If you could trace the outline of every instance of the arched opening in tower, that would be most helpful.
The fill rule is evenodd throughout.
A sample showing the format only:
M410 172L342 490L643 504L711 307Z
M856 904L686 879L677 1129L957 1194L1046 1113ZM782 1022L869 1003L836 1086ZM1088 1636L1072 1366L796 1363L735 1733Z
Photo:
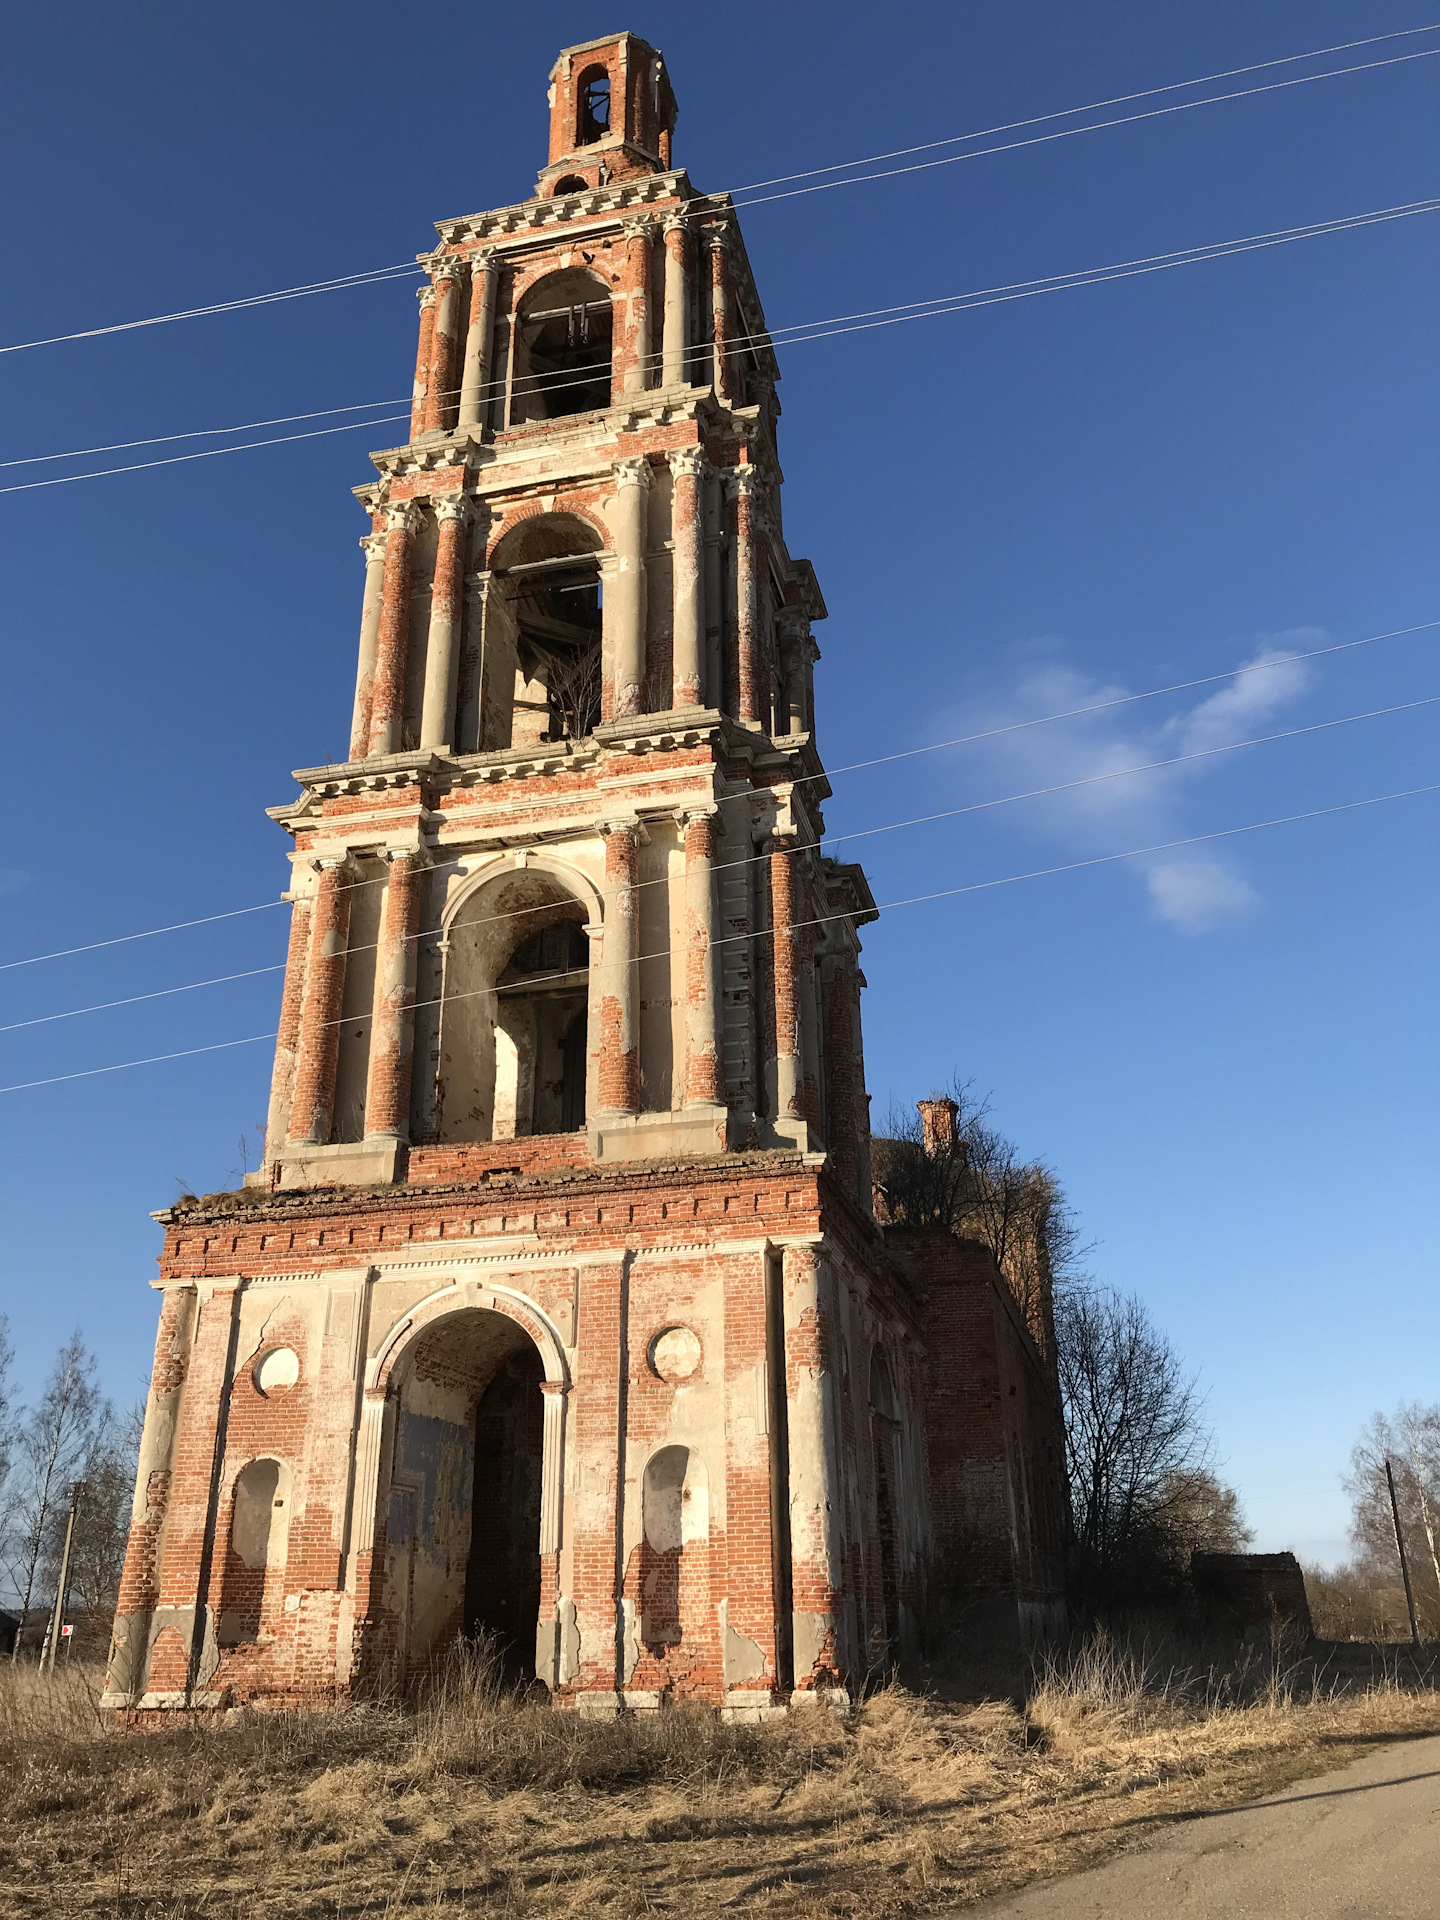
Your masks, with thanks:
M440 1662L457 1639L492 1636L511 1672L533 1676L541 1589L540 1529L543 1452L543 1362L531 1339L515 1321L499 1312L474 1309L448 1316L425 1330L394 1372L395 1438L385 1531L385 1563L379 1610L386 1647L402 1684Z
M593 144L609 133L611 121L611 85L608 70L603 67L594 67L581 74L577 89L579 107L578 146Z
M611 400L612 317L610 290L600 277L582 268L571 268L543 278L523 297L516 323L516 349L510 425L550 420L607 408Z
M467 897L449 925L442 1001L437 1092L438 1138L447 1142L498 1140L580 1131L587 1122L589 943L586 907L551 874L530 869L505 873Z
M482 750L588 738L602 718L603 672L603 606L598 554L600 539L594 529L576 516L550 513L525 521L499 543L491 563L492 593L486 609L479 737Z

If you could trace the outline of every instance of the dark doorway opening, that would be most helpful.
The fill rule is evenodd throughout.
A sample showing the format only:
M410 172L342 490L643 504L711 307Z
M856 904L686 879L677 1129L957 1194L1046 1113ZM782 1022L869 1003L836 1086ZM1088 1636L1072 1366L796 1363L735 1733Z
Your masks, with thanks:
M508 1670L520 1676L534 1677L536 1624L540 1602L541 1574L539 1544L543 1435L543 1367L539 1353L529 1346L505 1359L481 1398L476 1413L471 1537L466 1583L463 1629L467 1639L484 1632L497 1637Z

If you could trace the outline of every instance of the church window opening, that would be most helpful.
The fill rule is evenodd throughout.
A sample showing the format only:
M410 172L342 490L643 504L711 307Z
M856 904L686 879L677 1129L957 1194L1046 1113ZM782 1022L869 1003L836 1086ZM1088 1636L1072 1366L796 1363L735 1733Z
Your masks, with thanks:
M588 184L584 178L578 175L566 175L556 182L552 191L552 197L562 198L586 191Z
M611 90L609 74L605 68L594 68L581 75L579 86L580 118L578 145L590 145L602 139L610 130Z
M517 346L511 416L511 425L563 418L609 407L611 395L612 313L609 291L596 277L583 270L570 269L541 280L523 299L518 317Z
M568 919L549 924L520 942L504 967L497 984L496 1135L516 1137L579 1130L584 1124L589 941L579 920Z
M587 739L601 719L602 598L598 564L584 557L552 570L520 576L515 603L517 634L517 699L522 685L538 713L543 700L543 740Z

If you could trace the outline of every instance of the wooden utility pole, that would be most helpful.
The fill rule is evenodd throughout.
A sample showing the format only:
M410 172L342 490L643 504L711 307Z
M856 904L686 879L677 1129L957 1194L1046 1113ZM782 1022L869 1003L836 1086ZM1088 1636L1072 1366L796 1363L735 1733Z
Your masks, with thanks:
M72 1487L71 1497L54 1604L45 1644L42 1650L41 1667L44 1671L48 1661L48 1670L53 1677L56 1647L59 1639L68 1592L70 1558L77 1511L84 1483L77 1480Z
M1413 1644L1418 1652L1421 1646L1411 1581L1403 1538L1400 1515L1393 1474L1388 1456L1385 1460L1385 1469L1392 1512L1392 1516L1406 1599Z

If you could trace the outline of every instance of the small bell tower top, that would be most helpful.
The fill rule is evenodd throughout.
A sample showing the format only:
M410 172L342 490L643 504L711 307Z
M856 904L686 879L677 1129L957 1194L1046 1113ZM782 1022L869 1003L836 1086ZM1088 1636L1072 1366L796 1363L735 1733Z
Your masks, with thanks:
M562 50L551 72L549 161L539 177L538 194L545 197L670 169L671 138L678 112L662 54L631 33L619 33Z

